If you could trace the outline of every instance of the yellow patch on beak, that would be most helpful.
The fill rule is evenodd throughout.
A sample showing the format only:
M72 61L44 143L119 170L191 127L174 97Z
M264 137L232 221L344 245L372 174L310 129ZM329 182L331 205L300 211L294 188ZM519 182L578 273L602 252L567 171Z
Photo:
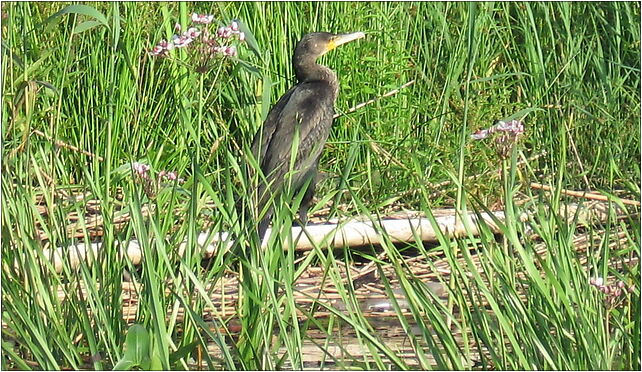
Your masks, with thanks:
M335 36L331 38L327 45L325 53L332 50L339 46L358 39L366 37L363 32L354 32L356 33L344 34Z

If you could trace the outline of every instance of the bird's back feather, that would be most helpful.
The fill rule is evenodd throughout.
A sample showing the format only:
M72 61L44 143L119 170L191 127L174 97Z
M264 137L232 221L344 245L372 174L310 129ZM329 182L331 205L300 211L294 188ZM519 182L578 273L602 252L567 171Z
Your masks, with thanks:
M303 186L311 173L316 174L316 169L310 169L316 167L316 163L329 134L332 123L334 112L333 106L337 95L336 88L325 80L301 82L288 91L276 104L270 111L262 127L253 140L252 151L259 162L262 171L266 178L267 183L260 180L258 190L258 206L260 211L270 199L270 195L279 193L283 187L284 177L290 168L293 138L298 129L299 143L294 164L294 170L299 171L293 176L292 183L295 192ZM268 213L261 225L266 226L265 220L272 216Z

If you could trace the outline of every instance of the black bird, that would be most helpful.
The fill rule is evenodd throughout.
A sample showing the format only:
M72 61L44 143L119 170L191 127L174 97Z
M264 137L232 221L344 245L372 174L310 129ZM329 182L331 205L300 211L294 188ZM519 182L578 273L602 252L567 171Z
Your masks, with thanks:
M295 172L290 181L294 192L299 192L303 187L307 187L299 211L299 219L304 225L307 220L307 210L314 193L318 163L322 149L328 137L334 114L334 104L338 94L339 86L336 74L329 68L316 63L318 58L341 45L366 36L361 32L346 34L335 34L324 32L306 34L298 43L293 56L292 61L298 83L282 96L270 111L262 127L254 137L252 151L258 162L267 182L260 179L258 189L258 203L259 213L264 210L272 195L277 195L283 190L284 178L289 169L294 136L298 131L298 146L293 168ZM259 224L258 231L262 240L274 210L270 207Z

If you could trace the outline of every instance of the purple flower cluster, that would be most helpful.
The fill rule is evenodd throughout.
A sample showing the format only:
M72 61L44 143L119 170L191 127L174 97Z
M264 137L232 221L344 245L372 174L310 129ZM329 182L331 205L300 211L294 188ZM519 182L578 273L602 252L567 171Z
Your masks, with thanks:
M148 179L149 177L149 173L150 169L149 165L143 163L135 162L133 164L132 162L132 167L138 176L144 179Z
M236 21L232 21L229 27L219 27L217 30L217 36L221 38L228 39L234 36L239 39L237 40L244 41L245 39L245 34L239 30L239 26Z
M486 129L479 130L470 136L471 138L477 140L484 139L497 132L504 132L510 134L516 138L520 136L524 133L524 127L522 122L518 120L512 120L508 122L499 121L494 125Z
M496 133L500 135L495 136L495 142L498 154L502 157L506 157L524 133L524 126L522 122L518 120L512 120L507 122L501 121L496 122L494 125L486 129L478 130L470 136L474 140L481 140L489 137Z
M215 56L236 57L238 54L236 46L230 45L229 41L235 39L241 42L245 41L245 34L239 30L238 22L232 21L230 25L218 28L215 34L211 34L209 30L209 25L213 22L214 16L211 15L192 13L191 18L193 25L184 32L180 34L181 28L181 24L176 24L174 31L180 33L172 36L171 41L162 40L150 50L149 54L153 56L164 57L169 57L171 51L176 48L184 48L190 45L198 45L195 49L201 60L199 70L206 69L207 61ZM204 24L203 30L199 27Z
M168 42L164 39L159 42L159 44L153 47L149 54L153 56L165 57L169 57L169 52L174 49L175 46L173 42Z
M209 24L213 21L214 17L213 15L207 15L203 14L201 15L196 13L192 13L191 18L192 22L196 24Z
M160 171L156 179L154 179L150 176L151 170L150 166L143 163L135 162L131 164L134 172L136 181L142 184L145 192L150 198L153 198L164 182L170 181L173 182L175 181L181 184L185 182L184 178L179 178L177 173L173 171Z
M619 304L628 293L632 293L636 288L632 285L627 288L626 284L622 281L615 282L611 284L605 283L604 279L600 277L595 278L589 278L589 284L597 289L605 295L605 304L609 307L615 307L615 305Z
M163 170L159 174L159 178L164 179L171 181L176 181L177 179L179 183L183 183L185 182L183 178L178 178L177 172L173 171L168 172Z

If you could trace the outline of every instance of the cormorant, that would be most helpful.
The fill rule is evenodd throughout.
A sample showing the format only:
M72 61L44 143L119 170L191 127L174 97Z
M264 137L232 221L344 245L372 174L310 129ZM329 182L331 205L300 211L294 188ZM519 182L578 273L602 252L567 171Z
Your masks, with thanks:
M314 194L318 163L322 149L328 137L334 114L334 106L338 93L339 86L336 74L329 68L316 63L317 58L341 45L365 37L364 33L335 34L324 32L306 34L298 43L293 56L292 61L298 83L280 98L270 111L262 127L254 137L252 150L268 183L261 179L258 188L258 209L260 213L273 195L277 195L282 191L285 175L290 169L290 162L294 135L298 130L298 146L293 168L296 171L291 180L293 189L295 193L307 186L299 211L299 219L304 225L307 220L307 210ZM270 207L258 226L259 237L263 239L274 209Z

